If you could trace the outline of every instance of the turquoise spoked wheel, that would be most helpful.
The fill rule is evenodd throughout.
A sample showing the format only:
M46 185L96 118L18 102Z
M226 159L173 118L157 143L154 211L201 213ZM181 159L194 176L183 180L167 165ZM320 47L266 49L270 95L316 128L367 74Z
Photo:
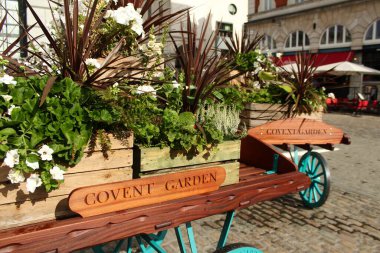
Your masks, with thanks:
M304 173L310 177L311 181L310 187L300 192L300 196L303 201L304 205L309 208L314 208L322 206L326 201L328 197L330 189L330 172L327 166L327 163L323 156L316 152L308 152L301 157L298 167L300 172Z
M233 244L227 245L222 248L215 251L214 253L263 253L262 251L248 244L242 243L235 243Z

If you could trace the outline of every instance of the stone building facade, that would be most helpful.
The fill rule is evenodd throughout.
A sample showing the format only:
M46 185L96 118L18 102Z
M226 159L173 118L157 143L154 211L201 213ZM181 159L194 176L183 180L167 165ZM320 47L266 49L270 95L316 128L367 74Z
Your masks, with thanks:
M248 21L245 27L249 33L265 34L265 42L262 46L274 52L282 52L285 60L292 60L292 55L303 50L313 53L323 54L328 63L346 60L361 63L373 68L380 69L380 0L250 0L248 7ZM351 76L347 95L352 97L357 92L363 92L370 95L376 92L378 100L380 96L380 79L373 76Z

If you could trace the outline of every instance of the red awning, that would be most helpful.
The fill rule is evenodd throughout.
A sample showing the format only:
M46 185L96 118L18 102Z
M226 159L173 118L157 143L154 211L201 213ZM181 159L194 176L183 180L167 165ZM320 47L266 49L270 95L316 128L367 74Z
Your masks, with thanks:
M316 57L314 67L316 67L328 64L333 63L344 61L350 61L353 59L354 53L353 51L348 51L346 52L337 52L325 53L321 53L313 54L317 56ZM274 59L275 64L279 65L280 66L296 62L296 55L286 55L279 58Z

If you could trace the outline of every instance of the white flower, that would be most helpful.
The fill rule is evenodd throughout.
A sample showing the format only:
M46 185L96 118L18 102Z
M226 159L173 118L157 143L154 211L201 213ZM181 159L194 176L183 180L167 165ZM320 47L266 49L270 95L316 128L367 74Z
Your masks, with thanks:
M173 88L179 88L180 86L180 84L175 80L171 82L173 83L172 84Z
M15 85L18 83L13 79L15 78L6 74L4 74L4 76L0 78L0 83L3 83L9 85Z
M16 165L19 164L19 156L17 148L12 150L8 151L4 160L4 164L12 168Z
M52 155L54 151L53 149L52 149L48 146L47 145L43 145L38 152L40 154L41 158L41 160L45 160L49 161L52 160Z
M63 180L64 178L63 173L64 175L64 171L59 168L58 166L55 166L49 171L53 179L58 180Z
M321 88L324 92L326 89L323 85Z
M139 94L150 93L154 95L156 95L156 91L152 86L148 85L141 85L143 86L139 86L137 89L136 93Z
M9 173L7 177L11 182L11 183L15 184L20 183L25 181L25 178L22 172L18 170L11 169L9 172Z
M113 10L107 10L104 16L104 18L107 18L105 19L112 17L113 15Z
M39 169L39 163L37 162L29 162L27 159L26 161L26 165L34 170Z
M85 65L92 66L98 69L99 67L100 69L101 64L95 59L91 58L87 58L89 59L86 59L85 63L87 64Z
M7 103L8 102L13 98L13 97L9 95L1 95Z
M281 58L283 54L278 52L277 54L276 52L276 56L277 58Z
M28 192L34 193L35 189L40 186L42 185L42 181L38 174L31 174L31 175L26 181L26 187Z
M115 21L116 22L123 25L131 25L132 23L131 29L138 35L142 35L144 34L143 25L143 21L142 16L137 9L136 11L132 3L130 3L126 5L128 6L120 7L114 11L106 13L106 18L108 18L112 17Z

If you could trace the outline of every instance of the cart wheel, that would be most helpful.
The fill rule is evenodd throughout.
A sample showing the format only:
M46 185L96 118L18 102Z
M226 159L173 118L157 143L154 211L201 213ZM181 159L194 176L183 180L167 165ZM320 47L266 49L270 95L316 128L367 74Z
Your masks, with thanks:
M235 243L233 244L227 245L222 248L215 251L214 253L263 253L262 251L248 244L242 243Z
M322 206L326 201L328 197L330 189L330 172L327 166L326 160L323 157L323 156L316 152L309 152L304 155L300 159L298 167L300 172L307 174L311 178L311 183L309 188L300 192L300 196L305 206L310 208L314 208Z

